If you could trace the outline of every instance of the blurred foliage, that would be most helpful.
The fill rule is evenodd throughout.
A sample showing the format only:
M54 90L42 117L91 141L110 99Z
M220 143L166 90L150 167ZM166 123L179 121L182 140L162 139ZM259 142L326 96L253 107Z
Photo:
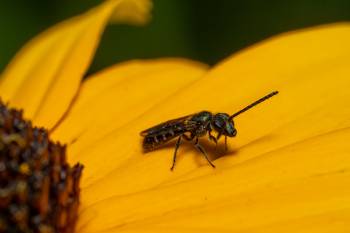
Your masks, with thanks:
M185 57L213 64L238 50L272 35L291 30L320 24L350 20L350 0L293 0L288 1L278 0L223 0L219 1L205 0L154 0L153 20L147 27L135 27L123 25L112 25L107 28L92 66L89 72L94 72L102 68L121 61L138 58L152 58L169 56L174 57ZM0 26L1 30L0 45L0 71L4 68L16 51L28 40L51 25L71 16L82 12L101 2L101 0L38 0L34 1L22 0L1 0L0 5Z

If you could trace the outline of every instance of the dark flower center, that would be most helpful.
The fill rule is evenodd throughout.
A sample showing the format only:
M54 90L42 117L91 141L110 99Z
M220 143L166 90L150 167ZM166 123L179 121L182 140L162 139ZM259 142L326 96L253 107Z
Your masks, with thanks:
M80 189L79 184L83 166L77 163L73 168L67 163L65 154L66 150L66 146L50 141L47 130L41 128L33 127L30 121L22 119L22 111L14 109L9 109L0 99L0 232L47 233L68 233L73 232L78 210Z

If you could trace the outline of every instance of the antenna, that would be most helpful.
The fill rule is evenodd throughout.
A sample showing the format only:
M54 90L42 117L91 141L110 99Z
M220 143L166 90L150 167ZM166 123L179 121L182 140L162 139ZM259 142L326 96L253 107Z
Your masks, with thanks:
M249 105L237 112L230 116L229 119L233 119L235 117L246 111L255 106L266 100L279 93L278 91L275 91L261 98L253 103Z

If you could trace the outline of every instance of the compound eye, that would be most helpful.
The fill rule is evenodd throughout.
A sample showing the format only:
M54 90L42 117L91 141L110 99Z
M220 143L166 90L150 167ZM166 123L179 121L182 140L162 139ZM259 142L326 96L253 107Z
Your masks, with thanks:
M234 127L233 123L228 123L230 124L227 124L225 128L226 134L227 135L231 137L234 137L237 133L236 129Z

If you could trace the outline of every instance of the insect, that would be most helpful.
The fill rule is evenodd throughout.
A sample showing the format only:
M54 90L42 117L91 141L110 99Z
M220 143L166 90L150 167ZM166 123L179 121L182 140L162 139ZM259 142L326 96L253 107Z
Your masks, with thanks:
M208 111L204 111L167 121L152 127L141 132L140 135L144 137L143 142L143 147L145 151L150 151L155 149L169 141L177 137L173 158L173 162L170 170L173 170L175 166L177 153L179 147L182 139L189 141L194 141L194 145L204 156L210 165L215 169L215 165L210 160L205 150L199 143L199 138L208 134L209 140L212 141L217 145L218 140L223 136L225 137L225 150L227 150L227 137L232 137L236 136L237 132L234 126L233 118L241 114L260 103L279 93L278 91L274 91L249 105L237 112L231 115L224 113L218 113L214 114ZM216 138L212 134L213 131L217 133Z

